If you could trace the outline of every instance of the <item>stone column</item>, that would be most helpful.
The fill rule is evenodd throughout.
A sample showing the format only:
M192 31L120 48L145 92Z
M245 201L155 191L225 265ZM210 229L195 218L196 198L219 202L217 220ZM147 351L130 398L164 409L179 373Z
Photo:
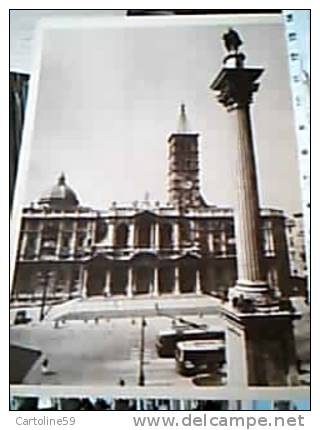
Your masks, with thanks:
M212 232L210 232L208 237L209 247L209 252L212 253L215 251L214 248L214 233Z
M106 297L110 297L111 295L111 270L107 268L106 271L105 285L105 289L104 293Z
M59 257L61 252L62 245L63 231L63 221L60 221L59 226L58 234L57 238L56 251L56 257Z
M269 231L268 229L269 233L269 238L270 252L272 255L273 257L276 253L275 248L275 243L273 230L272 227Z
M250 119L249 105L246 105L236 110L238 129L237 156L237 195L235 221L235 225L238 250L238 285L258 282L264 281L262 271L261 233L261 228L257 182L252 133Z
M227 239L226 232L224 228L225 228L224 224L223 227L220 233L221 233L220 236L221 249L221 253L222 257L226 257L227 253Z
M114 246L114 242L115 226L113 222L112 222L108 225L107 241L107 245L110 249L111 248Z
M71 255L74 259L76 253L77 237L77 223L75 220L73 223L72 230L71 243L70 247L71 251Z
M128 227L128 245L127 243L128 248L133 249L134 247L134 239L135 227L134 222L131 222Z
M237 253L238 280L231 296L249 298L260 304L264 304L269 301L269 294L270 290L264 277L262 266L262 249L260 213L255 158L249 106L252 101L252 96L259 86L256 82L262 73L263 69L243 68L243 63L233 68L223 68L211 86L213 90L218 92L218 101L233 115L237 131L236 158L237 197L235 204L235 230Z
M200 269L197 269L196 272L196 293L197 295L201 295L201 278Z
M128 276L127 293L127 297L131 298L132 296L133 298L133 271L132 267L129 267L128 270Z
M85 298L87 297L87 289L88 273L88 269L85 267L83 267L83 271L82 286L82 297Z
M96 241L96 235L97 223L97 219L93 219L95 220L92 220L91 229L91 244L94 245Z
M234 59L234 67L223 68L210 87L218 93L218 101L231 113L237 133L236 146L236 166L235 171L237 196L234 209L236 246L237 250L238 279L229 296L232 301L221 307L221 312L226 321L227 334L226 339L226 350L228 369L228 384L233 387L250 386L283 386L296 384L296 354L293 330L293 320L299 317L288 302L279 303L265 279L262 245L261 222L253 140L249 107L252 101L253 93L258 90L259 85L256 81L262 75L263 69L244 68L245 55L238 50L242 42L236 31L230 29L223 37L228 53L224 60L224 64Z
M91 221L89 221L87 222L86 231L85 246L86 250L89 246L89 243L92 243L91 233L92 231Z
M203 238L200 229L200 224L199 224L195 221L190 221L190 227L191 231L190 240L191 243L194 248L199 250L201 247L201 242ZM207 250L208 248L208 243L207 241L206 248ZM207 236L206 239L208 242L208 238Z
M197 236L196 225L195 221L191 220L190 223L190 240L193 245L196 244L198 238Z
M174 249L179 249L179 243L180 239L179 235L180 235L179 231L179 226L178 222L175 222L173 226L173 239Z
M159 270L156 266L154 269L153 290L153 292L152 292L155 297L158 297L159 295L159 274L158 270Z
M158 250L160 249L160 227L159 222L156 222L155 225L155 249Z
M150 248L153 249L155 248L155 224L153 223L151 224L150 225Z
M39 258L40 256L41 250L42 236L43 226L43 222L42 220L39 224L39 229L38 233L37 238L35 249L35 254L36 258Z
M28 238L28 234L27 232L23 232L23 236L22 237L20 249L19 258L24 258L27 245Z
M175 268L174 275L174 279L175 283L174 286L174 293L175 295L179 295L180 291L179 284L179 267L177 266Z

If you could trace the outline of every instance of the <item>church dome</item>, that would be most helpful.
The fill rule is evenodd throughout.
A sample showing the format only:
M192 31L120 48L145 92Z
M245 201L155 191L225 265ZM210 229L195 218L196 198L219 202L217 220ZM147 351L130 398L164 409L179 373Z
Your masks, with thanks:
M41 205L45 205L55 209L61 209L59 210L68 209L73 209L79 205L79 201L76 194L66 183L66 179L64 174L62 173L58 179L58 182L48 191L41 197L38 203Z

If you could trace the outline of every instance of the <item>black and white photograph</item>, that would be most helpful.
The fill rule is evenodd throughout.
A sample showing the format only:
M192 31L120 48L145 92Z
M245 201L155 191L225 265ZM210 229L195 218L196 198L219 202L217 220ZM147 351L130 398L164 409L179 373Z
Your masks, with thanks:
M190 398L203 390L266 387L308 388L310 384L310 298L298 156L284 25L281 16L247 21L207 17L112 18L108 20L92 18L48 20L42 22L26 113L25 154L17 176L19 191L14 202L16 229L14 267L10 296L10 383L14 386L102 386L112 390L140 389L146 399L150 390L165 390L172 399L179 398L176 393L185 393ZM302 103L308 103L308 79L302 68L299 78L305 82L306 93Z

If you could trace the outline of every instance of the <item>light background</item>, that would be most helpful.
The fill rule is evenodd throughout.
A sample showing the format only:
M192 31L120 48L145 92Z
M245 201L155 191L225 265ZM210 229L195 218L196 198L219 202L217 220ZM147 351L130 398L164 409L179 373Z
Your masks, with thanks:
M64 18L68 17L76 20L81 17L96 17L125 16L127 10L73 10L35 9L31 10L25 9L12 9L10 12L10 72L26 73L30 74L32 71L32 62L34 46L34 39L37 26L41 19L46 18Z
M167 138L176 128L179 103L186 102L188 116L193 130L200 133L201 181L204 196L209 203L224 206L233 206L234 178L235 126L230 115L218 103L209 85L220 69L224 51L221 36L228 26L206 25L204 20L201 25L188 25L123 28L91 27L87 22L85 27L50 29L44 31L43 45L35 119L31 144L30 161L23 204L37 199L54 184L61 171L66 173L68 182L78 194L82 203L100 209L108 207L112 201L123 202L142 200L148 191L152 200L166 202L167 166ZM295 138L288 77L286 49L282 24L252 25L238 24L236 27L244 41L244 50L248 56L247 66L266 68L261 80L261 87L255 98L253 114L261 199L262 206L279 208L291 213L301 210Z

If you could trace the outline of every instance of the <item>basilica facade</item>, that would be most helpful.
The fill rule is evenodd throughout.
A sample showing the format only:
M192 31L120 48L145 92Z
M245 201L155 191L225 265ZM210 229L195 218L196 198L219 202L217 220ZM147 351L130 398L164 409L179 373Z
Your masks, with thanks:
M168 203L162 204L148 200L122 205L113 202L108 209L98 210L81 205L76 192L68 185L64 173L59 177L56 184L36 202L24 208L19 239L15 274L12 291L12 300L38 300L45 294L47 300L62 300L93 296L133 298L137 296L153 297L207 294L224 297L229 288L235 285L237 274L236 262L237 254L234 231L233 210L208 204L202 196L199 177L199 151L198 134L188 131L185 108L182 104L177 131L168 137ZM289 259L286 232L286 217L282 211L273 209L261 209L262 228L261 233L261 245L263 249L265 273L270 286L283 296L289 296L291 292Z

